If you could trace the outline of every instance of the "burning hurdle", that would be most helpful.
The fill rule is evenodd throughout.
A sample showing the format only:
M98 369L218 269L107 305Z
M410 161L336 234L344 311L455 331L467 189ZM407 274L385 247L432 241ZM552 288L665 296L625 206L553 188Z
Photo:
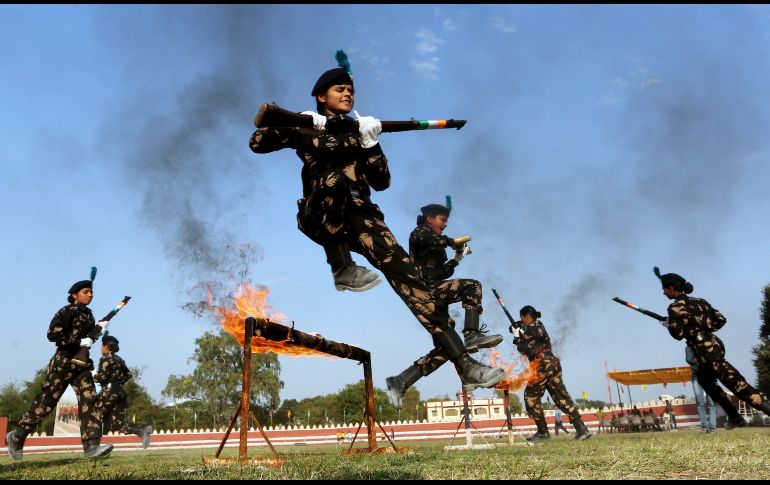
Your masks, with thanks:
M250 410L251 353L254 346L263 351L268 350L273 346L289 351L290 356L292 348L296 350L295 354L330 356L353 360L364 366L365 398L364 421L366 422L368 439L366 448L352 448L364 423L362 422L345 454L355 454L364 451L371 453L387 451L377 447L376 429L378 425L396 453L406 452L407 448L396 447L382 426L375 418L375 397L372 374L371 357L369 352L357 347L327 339L319 335L309 334L264 318L247 317L243 322L244 328L242 345L244 349L243 378L241 401L234 415L215 455L214 459L210 459L206 462L214 464L230 461L219 457L236 422L240 418L240 435L238 464L256 464L272 466L280 466L285 462L272 445L257 418ZM261 459L248 459L248 424L250 419L254 420L262 436L272 451L273 457L267 460ZM236 338L241 333L236 331Z

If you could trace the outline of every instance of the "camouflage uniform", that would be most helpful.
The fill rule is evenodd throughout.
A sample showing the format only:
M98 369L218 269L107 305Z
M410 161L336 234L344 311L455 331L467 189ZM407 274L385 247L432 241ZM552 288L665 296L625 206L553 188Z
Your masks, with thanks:
M551 396L555 405L559 407L570 419L573 425L581 419L577 408L571 398L563 382L560 361L552 352L550 339L541 321L537 320L530 325L524 325L522 332L515 342L518 352L524 355L532 362L536 362L537 375L531 377L524 392L525 408L529 416L540 425L545 426L545 417L541 400L546 389Z
M126 434L139 434L141 430L139 425L129 425L126 419L126 413L127 395L123 387L133 376L122 358L113 352L109 352L100 359L97 374L93 377L102 387L97 399L97 403L105 423L110 425L111 431Z
M677 340L685 340L693 350L698 369L697 378L699 383L710 397L724 409L728 416L738 417L738 413L724 391L717 383L718 380L738 397L756 409L767 412L768 405L766 396L751 386L735 367L725 360L725 350L723 342L712 333L720 329L726 322L726 318L703 299L690 297L682 292L668 308L668 331Z
M256 130L250 140L250 148L257 153L267 153L286 148L294 148L302 162L303 198L298 201L298 226L302 232L315 242L323 246L347 242L352 250L364 256L371 264L382 272L389 283L425 328L433 335L439 334L449 326L448 310L437 303L431 287L423 281L419 271L384 222L384 215L370 199L370 188L379 191L387 189L390 184L390 174L386 158L379 143L368 149L361 148L357 129L335 130L334 123L353 123L349 116L342 120L336 117L328 119L324 133L297 128L264 128Z
M459 263L454 259L447 259L446 251L450 239L436 234L424 224L420 224L410 233L409 243L410 255L420 270L424 280L433 288L434 296L442 306L446 307L461 300L465 310L475 310L480 314L483 310L481 302L482 298L482 289L479 281L472 279L449 279ZM431 352L415 361L414 365L418 366L423 376L427 376L439 368L449 359L437 345ZM453 328L456 324L450 317L450 324Z
M100 422L102 416L96 406L96 391L92 374L93 362L89 360L88 365L81 367L73 365L70 359L79 351L81 339L86 338L96 325L92 312L87 306L77 303L73 303L60 309L52 319L47 336L50 341L56 343L58 350L49 362L45 384L34 400L30 408L17 425L24 435L31 433L42 420L55 409L56 405L68 386L72 386L77 398L81 432L81 440L86 441L101 437Z

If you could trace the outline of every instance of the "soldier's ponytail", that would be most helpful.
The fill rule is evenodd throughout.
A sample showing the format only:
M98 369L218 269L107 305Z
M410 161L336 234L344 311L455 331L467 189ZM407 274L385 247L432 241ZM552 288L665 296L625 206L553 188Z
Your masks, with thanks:
M680 291L681 291L686 294L691 294L694 290L694 289L693 285L689 282L685 282Z

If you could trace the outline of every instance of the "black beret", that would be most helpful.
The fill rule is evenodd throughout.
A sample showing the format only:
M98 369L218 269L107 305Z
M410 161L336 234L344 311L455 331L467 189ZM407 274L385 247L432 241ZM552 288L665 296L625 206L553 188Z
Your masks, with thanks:
M425 217L429 216L442 215L449 217L450 211L448 207L438 204L430 204L421 208L421 212Z
M112 342L113 343L117 345L119 343L118 339L111 335L104 335L102 338L102 343L106 345Z
M312 89L311 96L316 96L324 94L329 87L340 84L348 84L353 85L353 81L349 73L345 69L337 67L329 70L322 74L317 81Z
M668 273L661 276L660 280L663 288L672 287L676 289L683 287L686 282L685 278L677 274L673 273Z
M68 292L68 302L73 303L75 302L71 295L77 293L85 288L93 288L93 280L83 280L77 282L72 285Z

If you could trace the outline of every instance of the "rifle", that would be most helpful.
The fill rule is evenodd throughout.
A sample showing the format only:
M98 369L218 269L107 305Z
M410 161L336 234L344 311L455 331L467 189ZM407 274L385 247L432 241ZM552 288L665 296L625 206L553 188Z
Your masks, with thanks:
M498 302L501 306L510 323L509 331L513 334L514 327L520 329L518 330L523 330L523 324L519 321L515 321L507 309L502 300L496 289L492 289L493 292Z
M653 312L640 307L617 297L613 298L613 302L614 301L628 307L641 313L647 316L655 319L659 321L663 321L667 320L667 318Z
M86 365L89 359L89 347L81 347L80 349L70 361L77 366L82 367ZM126 305L131 298L130 296L125 296L123 300L104 317L99 321L109 321ZM98 325L86 336L95 341L102 335L102 327Z
M276 104L263 103L260 108L255 118L254 123L257 128L283 128L287 127L314 128L312 116L293 112L281 108ZM381 121L382 132L396 132L429 129L438 129L453 128L460 129L468 122L464 120L416 120L412 119L404 121ZM327 131L333 130L337 132L351 131L356 121L341 117L330 117L326 127Z

